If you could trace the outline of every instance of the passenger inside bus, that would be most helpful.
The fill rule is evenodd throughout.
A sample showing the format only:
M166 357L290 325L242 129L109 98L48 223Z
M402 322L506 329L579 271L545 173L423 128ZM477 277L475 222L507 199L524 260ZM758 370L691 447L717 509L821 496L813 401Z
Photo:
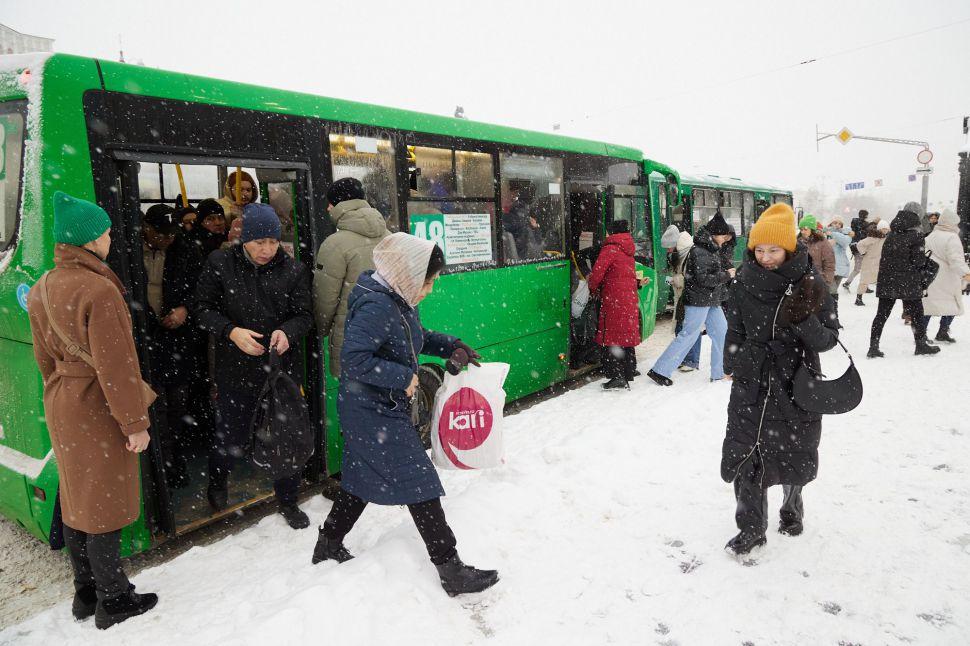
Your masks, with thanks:
M516 180L509 185L512 196L512 201L510 207L503 215L503 226L505 231L512 235L515 245L515 258L522 259L534 258L542 256L542 236L539 223L532 212L535 195L535 187L531 182Z
M221 247L228 239L226 231L227 224L225 214L222 206L216 199L208 198L199 202L197 211L198 215L198 224L187 235L188 239L194 242L204 256Z
M162 454L166 479L170 487L181 488L188 484L187 462L184 449L187 443L189 421L188 412L189 391L203 367L205 339L190 319L192 295L201 270L201 256L194 246L182 237L175 210L165 204L156 204L148 209L142 224L143 248L142 256L145 272L148 304L145 335L152 367L152 385L158 394L167 428L157 435Z
M246 204L258 202L259 196L258 186L252 176L247 171L239 170L229 174L224 185L223 196L218 199L230 224L237 218L241 216L243 209ZM240 175L239 186L239 197L236 194L237 171Z

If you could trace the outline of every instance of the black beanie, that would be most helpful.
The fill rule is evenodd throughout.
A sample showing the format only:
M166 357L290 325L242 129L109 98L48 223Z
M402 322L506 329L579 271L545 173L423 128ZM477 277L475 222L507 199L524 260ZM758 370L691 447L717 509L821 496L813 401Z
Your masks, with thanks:
M858 212L859 217L863 219L867 218L869 214L868 210L863 209Z
M198 204L197 211L200 222L209 216L218 215L225 218L225 214L224 209L220 203L216 200L211 198L202 199Z
M629 233L629 222L625 220L616 220L607 224L607 230L610 235L625 233Z
M361 182L355 178L347 177L336 181L330 186L327 192L327 200L329 204L335 206L344 201L358 199L365 199L365 193Z
M711 235L729 235L733 232L730 227L723 217L723 215L718 211L704 227Z

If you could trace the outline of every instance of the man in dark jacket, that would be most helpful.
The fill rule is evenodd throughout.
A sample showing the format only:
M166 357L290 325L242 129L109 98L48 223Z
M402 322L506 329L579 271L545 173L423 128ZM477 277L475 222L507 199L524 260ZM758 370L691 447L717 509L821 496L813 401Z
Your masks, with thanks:
M736 520L740 533L729 542L726 548L739 556L764 543L768 524L766 488L781 483L785 488L779 532L795 536L802 531L803 508L800 489L817 476L822 416L796 408L789 394L795 373L802 360L819 369L818 353L833 348L837 341L838 331L832 300L806 249L796 243L793 213L788 205L778 204L765 211L749 235L748 248L754 252L761 245L781 250L779 262L760 261L755 253L750 253L731 286L728 307L728 330L725 341L725 370L733 375L726 434L722 450L721 475L725 482L733 482L736 496Z
M927 343L922 300L926 290L921 274L929 262L925 254L925 239L920 227L919 204L909 202L891 222L890 231L882 248L876 293L879 303L871 328L870 348L867 357L878 358L885 356L879 346L883 329L897 300L903 300L904 313L911 317L916 355L931 355L940 352L940 347Z
M853 268L851 272L845 279L843 283L843 288L848 292L852 281L860 274L862 267L862 255L856 250L855 245L868 237L868 228L871 223L867 221L868 211L863 209L859 211L858 217L852 219L850 226L852 232L853 244L849 246L853 255Z
M161 395L156 406L164 407L160 414L166 419L167 428L157 434L165 464L166 479L170 487L181 488L189 483L185 454L187 406L190 388L204 372L204 338L191 319L192 298L202 266L202 257L191 243L185 242L177 220L177 212L167 205L158 204L149 208L143 219L143 264L145 269L148 306L146 313L147 328L142 331L147 341L151 365L151 382L154 389Z
M241 244L209 255L196 291L196 311L200 326L215 337L215 373L219 421L209 458L208 502L219 511L228 505L228 478L237 458L246 454L252 438L251 426L259 392L266 380L267 350L280 354L282 368L296 383L303 383L299 343L312 327L310 273L306 267L292 259L280 246L281 224L274 210L265 204L249 204L244 209ZM278 478L273 483L282 514L293 529L307 528L310 519L297 507L297 496L301 473Z
M515 196L508 212L503 215L502 220L504 230L512 236L515 242L518 259L526 259L538 256L541 251L541 238L540 225L531 212L531 206L534 199L535 190L530 183L522 186L515 192Z
M654 365L648 376L660 385L669 386L673 383L670 377L687 355L705 326L712 344L711 365L711 381L724 379L723 362L723 341L726 330L726 322L722 308L727 287L735 273L734 267L725 270L720 248L731 239L732 231L719 212L696 234L684 268L685 285L682 297L685 306L683 327Z

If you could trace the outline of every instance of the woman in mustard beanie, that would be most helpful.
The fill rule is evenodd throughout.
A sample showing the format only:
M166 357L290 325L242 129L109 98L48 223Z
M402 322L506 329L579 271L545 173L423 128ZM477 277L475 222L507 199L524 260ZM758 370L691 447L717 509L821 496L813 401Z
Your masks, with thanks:
M829 291L805 249L796 239L795 215L787 204L776 204L765 211L750 232L747 256L731 286L726 311L728 324L724 361L725 372L733 376L721 466L722 479L735 485L737 534L725 548L734 555L743 555L766 542L767 518L767 487L779 484L784 486L784 500L778 532L792 536L801 534L803 513L801 488L816 477L822 416L796 408L789 394L796 369L803 360L818 369L818 353L831 349L838 340L838 325Z

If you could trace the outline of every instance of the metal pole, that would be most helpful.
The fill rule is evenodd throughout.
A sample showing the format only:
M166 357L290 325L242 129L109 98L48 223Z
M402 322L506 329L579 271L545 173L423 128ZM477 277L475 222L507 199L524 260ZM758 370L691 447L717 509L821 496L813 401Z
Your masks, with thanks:
M921 208L922 212L921 217L926 221L927 213L928 193L929 177L930 179L929 173L924 173L922 177L921 200ZM929 165L923 165L923 169L929 169Z

